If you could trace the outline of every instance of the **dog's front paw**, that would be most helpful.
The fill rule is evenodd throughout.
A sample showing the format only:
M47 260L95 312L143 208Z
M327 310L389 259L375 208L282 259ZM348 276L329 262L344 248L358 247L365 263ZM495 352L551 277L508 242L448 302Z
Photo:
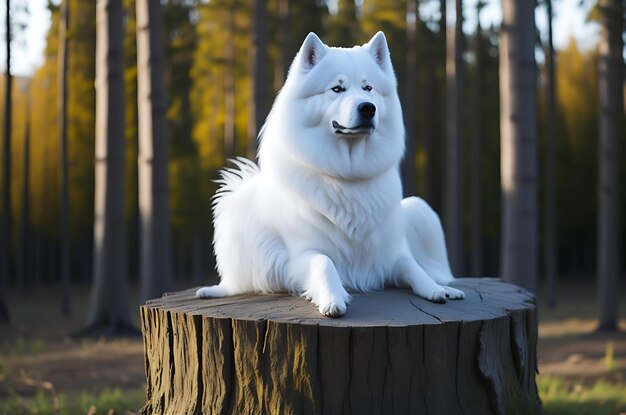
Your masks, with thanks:
M320 313L328 317L334 318L344 316L347 307L345 302L341 301L336 303L332 302L325 304L320 304L319 309Z
M448 298L445 288L441 286L437 286L436 288L432 289L432 291L424 297L428 300L435 303L442 304L446 303L446 299Z
M214 287L205 287L198 289L196 292L196 297L201 298L209 298L214 297L210 294L212 293L212 288Z
M220 285L216 285L212 286L206 287L201 288L196 291L196 297L201 298L215 298L224 297L230 295L232 295L224 286Z
M343 316L346 312L347 306L350 300L350 295L342 288L339 292L331 293L316 298L312 298L313 303L317 305L320 313L328 317L334 318Z
M443 290L444 289L446 293L446 297L452 300L463 299L465 298L465 294L463 291L447 286L443 286Z

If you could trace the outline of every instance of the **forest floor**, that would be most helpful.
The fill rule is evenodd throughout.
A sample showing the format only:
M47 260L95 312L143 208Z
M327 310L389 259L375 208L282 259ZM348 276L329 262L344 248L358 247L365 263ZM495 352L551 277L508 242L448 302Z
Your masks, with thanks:
M64 319L60 313L58 286L46 286L42 285L21 296L10 290L8 300L13 322L11 326L0 324L0 414L38 413L43 414L107 414L112 407L117 414L133 414L139 411L145 396L143 345L141 338L112 340L76 340L68 336L83 327L88 307L89 289L83 286L72 287L72 316ZM557 306L551 309L545 306L541 292L538 301L540 318L538 356L539 366L538 386L546 414L626 414L626 287L622 286L620 297L621 333L595 333L596 324L595 290L591 281L577 281L562 285ZM138 311L134 317L138 328L139 318Z

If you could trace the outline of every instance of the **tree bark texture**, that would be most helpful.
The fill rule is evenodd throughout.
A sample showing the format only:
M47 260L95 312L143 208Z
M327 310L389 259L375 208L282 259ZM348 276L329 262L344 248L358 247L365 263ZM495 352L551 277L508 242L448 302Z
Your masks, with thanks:
M483 37L480 21L480 13L484 4L480 0L476 6L477 20L476 34L474 41L474 55L475 59L474 72L472 78L472 107L471 111L472 117L471 126L472 130L471 139L471 159L470 192L471 230L470 240L471 244L471 252L470 269L471 275L479 276L483 274L483 254L482 183L481 177L482 165L481 161L482 153L482 140L483 130L481 105L483 98Z
M619 226L619 141L624 138L620 129L624 115L623 90L623 74L624 66L622 54L623 44L622 38L623 24L622 0L600 0L599 4L602 21L599 48L600 55L599 66L599 93L600 103L599 142L598 231L598 302L600 310L600 329L617 330L618 310L618 280L620 273Z
M290 0L278 0L278 17L279 21L278 32L278 39L279 49L274 71L274 90L279 91L282 87L286 79L291 61L291 35L290 31L291 23Z
M434 172L437 165L436 160L435 141L435 128L436 122L433 115L439 112L435 109L439 107L439 97L437 92L438 79L436 71L437 61L437 43L428 40L431 38L429 29L421 23L420 28L422 34L427 33L424 37L427 41L422 45L425 58L420 64L425 65L424 86L420 92L421 113L424 156L423 181L423 192L421 196L426 200L437 210L439 198L435 198Z
M23 148L22 171L22 177L23 183L22 188L20 222L17 242L16 259L16 286L18 293L23 294L26 288L29 275L29 264L32 257L29 249L31 232L30 226L30 142L30 98L27 102L25 130ZM26 92L30 93L30 84Z
M180 291L148 302L141 310L148 390L143 414L417 414L533 414L542 412L535 382L536 364L537 317L533 294L497 279L461 279L454 284L468 294L465 300L434 304L415 296L408 290L393 289L370 294L355 294L345 316L337 319L325 318L305 299L284 294L254 295L205 300L195 298L193 290Z
M112 328L131 327L128 297L125 241L124 188L125 151L124 121L123 36L123 31L119 30L122 25L123 11L122 0L97 0L96 84L96 127L94 245L93 276L90 311L87 323L88 327L108 326Z
M158 296L170 289L172 283L171 254L168 184L168 147L166 131L166 100L163 79L164 56L162 35L160 2L149 0L136 0L138 92L138 154L138 166L140 225L140 298L144 300Z
M535 27L534 18L535 2L527 1L504 0L502 3L503 21L500 33L500 55L499 59L500 87L501 178L502 196L501 276L505 279L535 293L537 284L537 149L536 94L536 69L534 53L535 39Z
M224 159L236 157L236 131L235 127L236 123L236 111L235 70L235 48L234 41L236 28L235 23L235 15L236 11L234 3L225 7L227 26L225 33L226 39L224 46L224 56L226 69L224 73Z
M546 149L545 172L545 232L544 269L546 284L547 304L552 307L556 305L557 297L557 259L556 210L556 182L555 178L556 164L556 135L555 131L556 117L556 92L555 59L553 40L553 21L552 0L546 0L548 31L548 43L546 47L546 69L547 73L546 92L547 101L546 122Z
M250 49L250 54L251 70L253 75L251 85L251 98L248 108L248 134L247 153L249 159L254 160L256 159L258 145L257 141L258 135L267 115L268 93L268 74L267 70L268 58L267 43L268 45L267 22L267 0L253 0L253 16L252 43Z
M465 272L464 261L465 257L464 242L464 203L463 118L462 112L463 104L463 62L462 58L463 44L463 37L462 26L463 20L461 0L455 0L456 19L454 28L450 27L447 32L446 65L446 157L445 161L446 171L445 202L445 215L444 220L446 232L446 238L451 269L454 275L459 275Z
M416 193L415 184L415 178L416 134L416 111L415 98L417 71L417 43L416 38L417 16L417 0L408 0L406 12L406 52L405 61L406 69L404 87L403 112L406 135L405 141L406 145L405 156L402 162L401 168L403 189L405 197Z
M69 25L69 0L62 0L60 7L59 34L57 87L58 92L57 97L59 145L59 183L60 187L59 208L59 271L61 308L63 316L69 316L71 311L70 297L69 293L70 273L69 196L68 149L67 124L67 93L68 43L67 36Z
M6 0L5 5L5 26L6 34L5 38L6 52L6 77L4 101L4 119L3 152L2 162L3 166L2 207L0 208L2 213L0 227L0 320L5 321L9 321L9 314L5 296L6 286L9 280L9 276L11 272L11 260L12 254L11 243L12 239L11 202L11 143L12 99L11 49L11 33L10 0Z

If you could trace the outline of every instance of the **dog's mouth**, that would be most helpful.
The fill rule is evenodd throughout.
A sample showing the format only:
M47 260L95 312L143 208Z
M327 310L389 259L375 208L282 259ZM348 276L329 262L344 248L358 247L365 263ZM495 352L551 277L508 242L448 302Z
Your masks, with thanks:
M370 121L364 123L353 127L346 127L333 120L332 122L332 126L336 134L358 136L371 134L375 128L372 122Z

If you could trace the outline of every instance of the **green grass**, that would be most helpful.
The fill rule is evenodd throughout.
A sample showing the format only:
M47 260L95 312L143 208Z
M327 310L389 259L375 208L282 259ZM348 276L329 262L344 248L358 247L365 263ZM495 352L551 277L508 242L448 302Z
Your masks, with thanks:
M614 358L614 343L610 341L606 343L605 348L605 352L604 361L605 367L610 371L614 371L617 367L617 365Z
M31 340L27 340L23 337L19 336L15 341L10 351L10 354L14 355L37 354L41 353L45 348L45 344L42 339L36 338Z
M10 374L10 370L6 363L6 361L3 355L1 353L0 355L0 377L4 377L9 375Z
M0 415L6 415L68 415L92 413L105 415L110 413L123 414L127 411L134 413L138 412L145 402L145 389L139 389L127 392L116 388L111 390L107 389L96 395L84 390L79 396L69 397L63 394L53 394L40 389L33 397L28 398L13 396L0 401Z
M117 388L110 390L105 390L97 395L84 391L77 396L69 397L63 394L55 395L40 389L32 398L26 398L15 396L0 401L0 414L23 415L29 414L46 415L63 415L86 414L93 406L96 410L95 414L108 414L110 410L114 410L116 414L123 414L127 411L138 412L145 402L145 390L139 389L125 392ZM543 405L545 415L615 415L626 412L626 385L619 383L612 383L602 380L597 381L593 386L587 386L574 382L566 382L562 378L550 376L538 376L537 380L539 392Z
M537 381L539 392L543 405L545 415L615 415L626 412L626 385L619 383L613 383L603 380L598 380L591 388L575 382L571 383L557 377L545 376L538 376Z

